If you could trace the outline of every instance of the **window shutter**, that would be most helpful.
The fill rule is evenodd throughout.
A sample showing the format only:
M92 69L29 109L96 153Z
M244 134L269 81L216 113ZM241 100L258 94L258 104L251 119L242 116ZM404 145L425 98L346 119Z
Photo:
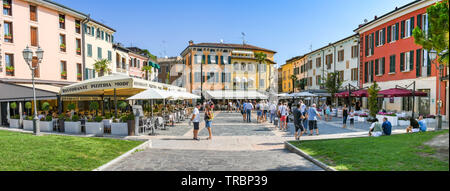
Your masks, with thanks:
M382 63L382 69L381 74L384 75L385 73L385 57L384 57L381 59Z
M229 55L228 60L228 64L231 64L231 57Z
M387 43L390 43L391 41L391 30L392 30L391 26L388 26L387 29Z
M369 55L369 51L368 53L369 49L369 40L368 36L369 38L368 34L366 37L365 35L365 56L368 56ZM328 61L328 58L327 59Z
M372 46L371 51L371 55L374 55L374 46L375 42L373 41L374 37L374 35L372 32L372 39L371 48Z
M104 39L104 31L101 31L101 37L103 41Z
M84 29L84 32L87 33L87 25L85 24L83 25Z
M410 64L409 62L410 66L410 71L413 71L414 69L414 50L413 50L411 51L410 52Z
M224 63L224 59L222 55L220 58L221 65L225 64Z
M95 34L95 29L92 25L91 30L91 36L94 36Z
M386 28L383 28L382 35L382 44L383 46L386 42Z
M421 49L418 49L416 52L416 77L420 77L421 73L420 67L421 65Z
M421 30L422 28L422 21L421 23L422 19L422 15L420 14L418 15L417 16L417 28L418 26Z
M96 77L95 72L95 70L92 70L93 78L95 78Z
M375 61L375 74L378 75L379 73L379 61L377 58Z
M395 33L396 31L395 36L395 40L399 40L399 23L396 23L395 27L396 25L396 30Z
M428 62L427 67L427 76L431 76L431 60L428 52L426 56L427 56L427 64Z
M211 64L211 56L208 56L208 64Z
M401 53L400 56L400 71L403 72L404 71L405 57L405 53Z
M216 54L215 59L217 65L219 61L218 59L218 56Z
M85 69L84 79L87 80L88 80L88 77L89 71L86 67Z
M202 54L202 63L200 64L205 64L205 59L206 59L204 54L203 56Z
M365 83L369 82L368 81L368 62L366 62L365 65L365 76L364 74Z
M375 34L375 45L378 46L379 46L379 37L380 39L379 35L379 31L376 31Z
M410 24L410 34L408 35L412 36L413 35L413 31L415 26L415 18L413 17L411 17Z
M401 21L401 38L403 39L405 36L405 21Z

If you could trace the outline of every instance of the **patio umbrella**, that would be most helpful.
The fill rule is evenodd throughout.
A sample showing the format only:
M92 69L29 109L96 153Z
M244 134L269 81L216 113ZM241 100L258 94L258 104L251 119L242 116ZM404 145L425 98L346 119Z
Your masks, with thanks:
M368 93L367 90L357 90L359 91L355 91L351 93L351 96L354 97L368 97ZM335 96L341 98L345 98L349 97L349 93L350 92L346 91L344 92L343 92L335 94Z
M296 93L290 94L290 96L297 97L317 97L319 96L308 92L299 92L301 93Z
M378 94L382 97L386 98L401 97L409 97L413 96L413 92L412 90L397 88L391 88L393 89L389 89L381 91ZM428 94L423 92L419 92L417 90L414 94L414 96L420 97L424 97L428 96Z

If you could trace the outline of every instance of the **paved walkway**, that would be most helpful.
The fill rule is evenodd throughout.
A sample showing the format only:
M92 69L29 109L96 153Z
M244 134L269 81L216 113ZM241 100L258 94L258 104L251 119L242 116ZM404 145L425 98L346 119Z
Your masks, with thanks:
M136 153L106 170L111 171L200 171L269 171L273 170L278 171L318 171L322 169L305 159L284 149L284 141L290 138L280 136L278 131L271 131L275 128L269 124L243 123L241 114L235 113L217 113L213 125L213 132L214 136L212 141L206 140L208 133L206 129L201 129L199 136L203 139L200 141L192 141L192 129L186 123L172 127L167 132L161 131L158 136L146 137L152 140L152 148Z

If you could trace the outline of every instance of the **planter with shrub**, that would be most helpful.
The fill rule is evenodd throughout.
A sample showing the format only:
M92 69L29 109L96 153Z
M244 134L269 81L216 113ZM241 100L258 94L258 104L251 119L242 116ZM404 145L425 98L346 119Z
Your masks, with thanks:
M40 125L40 131L45 132L53 132L54 121L52 117L53 116L48 116L44 119L41 119L41 121L39 121Z
M399 117L398 120L398 125L401 126L409 126L410 124L410 117Z
M97 136L99 136L103 135L104 131L103 118L99 116L98 116L94 118L96 119L90 120L87 122L86 123L86 134L93 134Z
M81 134L81 122L79 121L79 117L76 115L75 115L69 120L67 119L64 123L64 129L66 133L77 134Z
M30 116L26 117L23 121L23 129L26 130L33 131L33 116Z
M111 135L122 136L128 136L128 125L127 121L123 121L122 119L114 119L112 123L111 124ZM127 119L125 118L124 118L125 120Z

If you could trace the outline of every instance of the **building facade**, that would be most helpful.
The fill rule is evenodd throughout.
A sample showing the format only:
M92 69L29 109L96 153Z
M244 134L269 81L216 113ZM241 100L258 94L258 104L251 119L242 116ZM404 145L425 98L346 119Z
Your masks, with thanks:
M94 65L98 61L104 60L105 59L109 61L110 63L108 67L111 72L104 72L103 75L108 75L111 73L115 72L116 67L113 66L113 60L115 60L115 56L113 48L114 36L115 30L101 23L96 21L88 18L83 25L84 31L84 44L83 48L85 57L84 60L84 79L86 80L95 78L97 76L102 76L95 69ZM77 49L77 54L81 54L81 49ZM79 43L77 39L77 44Z
M203 91L214 90L242 90L266 92L270 87L270 80L275 70L273 66L277 63L273 62L273 57L277 52L270 50L250 45L244 44L205 43L194 44L191 40L188 47L181 53L181 55L186 66L185 70L186 78L186 87L188 91L198 95ZM260 63L254 56L258 53L264 53L267 57L264 62Z
M158 82L163 83L174 85L179 87L183 87L186 82L186 75L184 74L185 68L186 67L181 57L170 57L166 58L158 58L157 62L160 66L161 67L160 71L158 75Z
M326 79L330 73L339 73L339 78L343 83L341 89L344 89L350 85L356 87L358 86L358 68L359 64L358 59L358 35L353 35L351 36L330 44L326 46L305 55L305 65L306 89L309 90L319 90L324 88L322 84L324 79Z
M291 78L294 74L294 66L292 62L287 62L285 65L281 66L282 80L282 92L285 93L292 93L294 89L294 86L292 78Z
M306 57L304 56L297 56L285 62L288 64L292 64L293 70L293 75L297 76L296 77L296 81L293 86L294 86L293 90L291 91L295 92L299 92L305 90L306 84L306 72L305 74Z
M413 28L418 27L426 31L428 30L428 17L426 11L428 7L439 1L436 0L417 0L375 19L358 27L355 32L359 33L361 42L360 57L360 87L366 88L376 81L382 90L393 88L397 86L405 87L415 83L416 90L428 93L428 97L419 97L415 99L414 110L422 115L437 114L438 90L438 86L441 86L441 95L443 102L443 114L448 113L448 107L446 102L448 93L448 88L444 82L438 84L436 65L431 62L427 51L415 43L412 34ZM405 98L383 99L383 108L388 110L403 111L412 111L413 103L413 97L403 97ZM413 85L408 88L412 89Z

